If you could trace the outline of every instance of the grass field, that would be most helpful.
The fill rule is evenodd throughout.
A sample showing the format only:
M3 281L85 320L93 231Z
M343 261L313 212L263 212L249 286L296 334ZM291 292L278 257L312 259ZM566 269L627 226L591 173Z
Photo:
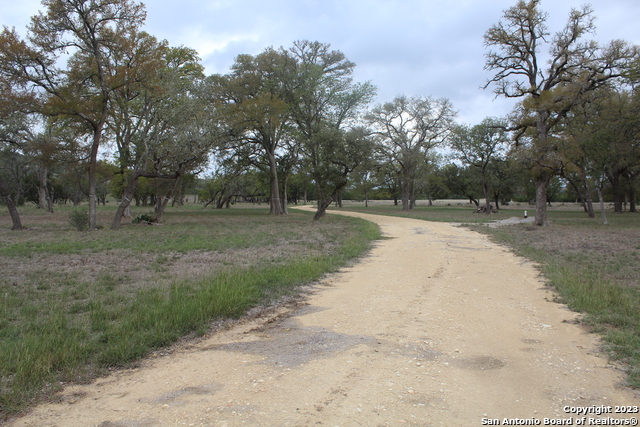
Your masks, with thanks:
M444 202L434 207L419 206L410 212L402 212L398 206L376 205L366 208L359 204L353 204L345 209L378 214L403 216L433 221L443 221L467 224L473 229L490 235L495 242L510 246L516 253L537 263L546 280L557 292L559 301L567 304L569 308L583 314L582 321L595 332L602 335L604 345L613 359L623 364L627 371L629 385L640 389L640 214L634 213L613 214L610 210L607 214L609 225L603 225L600 218L590 219L577 205L555 205L547 211L552 227L538 227L528 224L511 225L494 228L482 225L487 222L522 216L525 208L531 216L535 214L533 208L526 205L501 209L498 214L488 215L472 213L473 207Z
M68 383L89 381L113 367L129 366L153 350L171 344L182 337L202 335L222 319L237 318L256 305L270 304L296 292L297 285L308 283L344 265L367 249L371 241L380 237L378 228L369 223L331 214L319 222L310 221L312 214L293 210L288 217L270 217L264 207L235 207L229 210L213 210L194 205L168 209L162 225L126 225L115 231L108 229L115 207L101 207L98 222L108 228L90 232L77 232L69 223L70 206L60 208L52 215L28 206L20 210L26 231L12 232L8 214L0 217L0 417L18 413ZM612 356L627 366L630 384L640 388L640 214L609 214L609 227L589 218L575 206L559 205L548 210L552 227L521 225L492 228L483 226L486 222L522 216L524 208L533 216L531 206L513 206L490 216L473 213L473 207L463 202L442 202L435 207L420 206L407 213L387 203L364 208L363 204L347 203L344 209L466 224L513 248L519 254L538 263L549 284L557 290L559 299L583 314L583 321L601 336ZM133 215L149 211L139 208Z
M60 207L52 215L28 206L21 209L24 231L12 231L8 214L0 217L0 400L0 419L18 413L44 397L53 395L64 383L89 381L113 367L128 366L155 349L168 345L183 337L203 335L219 320L239 317L252 307L271 304L296 293L297 286L307 284L344 265L368 249L372 240L380 237L378 227L365 221L332 215L319 222L311 221L312 214L293 210L288 217L268 216L268 208L234 208L227 210L206 210L194 205L167 210L162 225L126 225L115 231L108 228L116 207L100 207L98 223L107 227L93 232L79 232L69 224L70 207ZM142 207L134 215L148 210Z

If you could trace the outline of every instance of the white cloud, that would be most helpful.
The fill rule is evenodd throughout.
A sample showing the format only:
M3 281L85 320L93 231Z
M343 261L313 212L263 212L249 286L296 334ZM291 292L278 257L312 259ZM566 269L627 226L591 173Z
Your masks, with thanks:
M306 39L329 43L357 64L355 77L361 81L369 80L379 88L378 102L387 102L400 93L411 96L424 95L449 98L460 113L460 119L475 124L487 116L505 115L514 103L507 100L494 100L491 91L479 89L490 75L483 70L485 49L483 45L483 34L492 25L499 21L504 10L516 4L516 0L374 0L193 0L155 0L146 4L148 14L146 30L160 39L167 39L173 46L182 45L194 48L199 52L208 73L227 73L237 54L257 54L268 47L290 47L295 40ZM589 0L595 11L598 39L604 41L621 38L640 45L640 34L637 30L637 18L640 14L640 3L636 0ZM24 0L9 3L0 10L0 23L23 28L39 7L38 0ZM540 7L550 13L549 28L552 33L561 30L572 7L580 7L586 0L543 0Z

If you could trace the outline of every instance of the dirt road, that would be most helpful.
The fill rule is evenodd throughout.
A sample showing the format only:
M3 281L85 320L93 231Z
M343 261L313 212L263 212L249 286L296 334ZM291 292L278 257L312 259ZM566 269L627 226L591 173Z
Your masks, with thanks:
M112 375L87 386L68 387L61 403L40 406L12 426L90 426L113 427L176 426L459 426L504 425L505 418L554 423L571 418L571 425L590 419L628 419L640 414L615 414L616 406L640 405L637 393L618 386L624 377L599 356L597 338L574 323L576 315L553 300L531 265L487 240L484 236L446 224L399 218L357 214L378 223L389 238L380 242L367 258L318 285L304 305L245 322L164 357L152 359L141 368ZM588 406L593 413L576 415ZM594 414L610 408L612 413Z

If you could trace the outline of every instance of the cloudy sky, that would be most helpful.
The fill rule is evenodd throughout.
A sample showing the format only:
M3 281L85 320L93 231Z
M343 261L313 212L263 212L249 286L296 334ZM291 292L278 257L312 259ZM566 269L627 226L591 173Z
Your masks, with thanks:
M309 40L330 43L333 49L342 51L356 65L356 81L370 81L379 88L377 102L391 101L396 95L444 97L450 100L459 113L459 121L471 124L479 123L484 117L505 115L512 107L511 101L495 99L491 91L480 88L490 76L483 70L485 49L483 45L483 35L488 28L499 21L504 10L516 4L515 0L179 0L148 0L146 30L159 39L167 39L172 46L184 45L198 50L208 74L228 72L236 56L243 53L256 55L268 47L290 47L295 40ZM597 33L592 37L604 43L614 39L622 39L640 45L640 0L590 0L596 16ZM41 6L40 0L1 0L0 24L22 31ZM584 0L542 0L541 7L549 13L548 27L553 32L560 30L566 21L569 11L584 4Z

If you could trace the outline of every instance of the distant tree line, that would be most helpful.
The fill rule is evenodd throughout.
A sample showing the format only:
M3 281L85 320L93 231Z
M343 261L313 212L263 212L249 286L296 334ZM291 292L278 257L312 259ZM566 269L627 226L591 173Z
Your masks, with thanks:
M323 42L297 41L289 48L268 48L256 55L240 54L227 74L206 76L196 51L185 46L173 47L141 30L146 15L143 5L130 0L44 0L43 11L33 17L25 38L6 26L0 35L0 198L11 216L14 229L22 229L18 207L29 201L51 212L56 204L88 201L90 229L96 229L96 207L111 195L119 201L111 226L118 229L131 204L153 206L159 220L168 204L182 203L185 194L196 194L203 205L221 208L237 201L268 203L272 215L286 215L288 204L315 200L318 220L329 205L345 198L368 200L378 198L392 199L404 210L414 209L417 199L465 198L480 212L490 213L512 199L536 203L536 224L547 225L546 206L553 199L581 202L589 216L595 216L593 204L610 196L616 212L635 211L640 169L640 64L637 47L618 40L605 47L584 39L593 29L593 12L588 8L572 11L566 26L552 37L545 27L546 16L536 0L517 2L485 35L487 69L496 73L486 84L498 95L520 100L512 114L503 118L489 118L474 126L457 123L454 106L446 99L401 95L386 103L371 105L377 89L370 82L353 82L355 64Z

